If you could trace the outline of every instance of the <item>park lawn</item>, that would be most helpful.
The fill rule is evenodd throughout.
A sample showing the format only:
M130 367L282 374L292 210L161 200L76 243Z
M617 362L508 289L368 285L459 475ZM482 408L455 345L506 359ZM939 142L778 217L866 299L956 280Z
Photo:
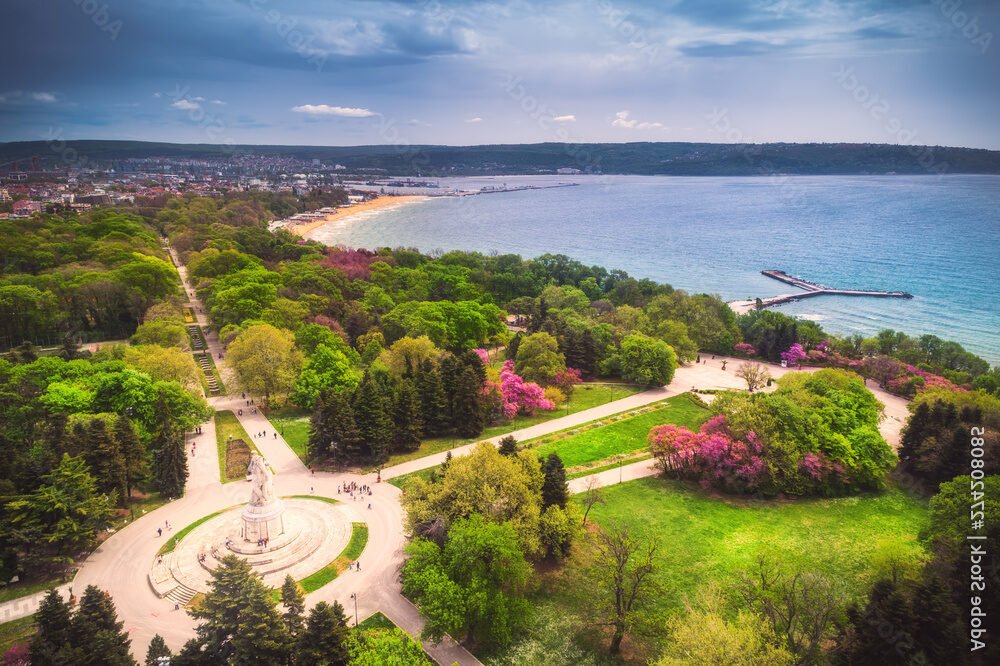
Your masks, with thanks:
M928 523L927 503L893 488L882 494L833 499L753 500L714 496L685 483L652 477L605 487L606 504L593 506L588 520L604 527L626 524L640 536L656 540L658 568L653 578L660 588L642 614L640 625L648 627L647 639L651 644L664 636L664 622L708 585L719 584L724 592L729 592L740 573L753 566L759 554L768 555L786 567L825 574L843 583L851 601L862 601L875 578L888 572L893 561L916 565L923 561L927 555L917 536ZM533 596L533 604L555 604L557 616L586 616L594 593L584 571L594 562L595 549L590 540L580 541L564 567L544 576L541 589ZM645 657L654 657L659 646L645 644Z
M333 580L351 563L358 559L367 544L368 538L368 528L366 523L354 522L352 526L351 537L348 544L338 557L323 568L298 581L305 593L310 593L319 589Z
M388 479L387 482L396 487L404 490L409 480L415 478L421 478L429 482L434 473L439 470L439 465L418 470L402 475Z
M681 394L638 410L636 415L613 421L612 417L526 442L527 446L534 448L542 457L557 453L570 473L582 471L577 469L621 455L629 455L646 449L648 433L652 427L664 424L673 424L696 429L711 416L710 410L692 400L688 394ZM607 468L607 463L598 466Z
M245 474L233 475L228 475L227 454L227 443L231 434L233 440L241 440L245 443L252 453L259 453L248 434L242 426L234 413L230 410L215 412L215 421L218 456L222 481L226 483L245 479Z
M556 410L549 412L540 411L530 416L520 416L499 425L487 427L479 437L471 438L447 437L431 438L424 441L416 451L392 455L383 467L388 467L442 452L474 442L499 436L598 406L636 394L647 388L629 384L607 383L585 384L577 386L567 404Z
M269 410L267 416L289 446L303 462L307 462L307 450L310 422L310 416L307 411L292 407L286 407L278 409Z
M25 617L0 624L0 655L2 655L9 649L15 645L29 641L36 634L36 628L33 614Z

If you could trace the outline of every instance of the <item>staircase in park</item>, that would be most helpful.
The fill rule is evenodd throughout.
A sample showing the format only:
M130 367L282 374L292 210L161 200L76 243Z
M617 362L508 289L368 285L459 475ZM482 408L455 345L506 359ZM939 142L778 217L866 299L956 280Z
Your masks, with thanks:
M190 340L194 358L203 372L210 395L215 396L220 395L221 393L215 370L208 355L207 344L200 326L196 324L188 324L187 328Z

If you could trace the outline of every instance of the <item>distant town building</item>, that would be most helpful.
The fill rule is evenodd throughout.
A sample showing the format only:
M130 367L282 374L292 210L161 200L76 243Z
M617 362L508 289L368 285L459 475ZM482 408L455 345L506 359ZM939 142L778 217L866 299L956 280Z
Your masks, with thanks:
M14 203L12 209L14 214L26 216L36 213L42 212L43 208L43 203L39 201L25 200L21 200Z
M556 172L557 174L566 175L580 174L582 170L575 168L567 167L557 168Z

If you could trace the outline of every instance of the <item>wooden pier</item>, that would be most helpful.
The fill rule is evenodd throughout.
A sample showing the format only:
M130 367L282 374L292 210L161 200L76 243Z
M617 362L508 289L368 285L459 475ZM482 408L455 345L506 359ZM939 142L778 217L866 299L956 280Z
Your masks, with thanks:
M771 269L760 271L763 275L801 289L801 292L745 301L735 301L729 304L737 313L744 313L756 307L769 307L821 295L862 296L884 298L895 298L912 299L914 295L900 291L888 291L832 288L797 277L780 270Z

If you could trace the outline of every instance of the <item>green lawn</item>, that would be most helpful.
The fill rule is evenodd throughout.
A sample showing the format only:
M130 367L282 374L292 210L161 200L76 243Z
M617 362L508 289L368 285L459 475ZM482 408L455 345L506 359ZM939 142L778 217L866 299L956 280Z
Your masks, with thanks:
M282 408L269 411L267 415L269 419L291 448L301 460L306 461L310 414L298 408Z
M650 477L604 488L607 504L594 506L590 514L593 523L606 527L616 524L627 524L643 537L656 540L658 569L654 577L660 588L644 611L641 624L648 628L647 642L638 657L654 657L658 649L653 643L664 635L663 625L670 614L682 610L686 599L695 599L700 589L715 582L727 593L739 574L752 566L759 554L767 555L788 568L821 573L843 582L851 599L862 600L876 577L887 572L891 560L917 564L927 555L916 537L928 522L926 503L894 488L880 495L791 501L738 499L713 496L687 484ZM592 602L593 588L584 572L594 563L594 546L586 540L576 546L565 567L543 576L543 585L532 598L533 607L552 607L551 617L585 617ZM581 633L580 645L591 644Z
M173 551L178 543L188 534L198 526L230 509L225 509L207 515L202 517L173 534L159 550L157 555L162 555Z
M17 644L29 641L36 632L33 614L19 619L0 624L0 656L10 648Z
M368 526L364 523L352 523L352 531L349 543L338 557L323 568L298 581L305 592L310 593L319 589L333 580L352 562L356 561L363 551L368 541Z
M613 463L607 460L617 455L630 455L647 448L647 435L653 426L670 423L696 429L712 414L709 410L693 401L687 394L682 394L637 410L634 416L622 415L602 420L526 442L527 446L535 448L540 455L545 456L553 452L558 454L570 473L581 472L585 466L606 467Z
M227 443L231 436L233 440L242 440L247 446L251 452L257 452L256 448L248 434L242 426L233 412L229 410L215 412L215 419L217 448L220 470L220 474L224 483L236 481L245 479L246 461L227 460ZM243 473L237 473L236 469L239 465L231 463L242 462Z

